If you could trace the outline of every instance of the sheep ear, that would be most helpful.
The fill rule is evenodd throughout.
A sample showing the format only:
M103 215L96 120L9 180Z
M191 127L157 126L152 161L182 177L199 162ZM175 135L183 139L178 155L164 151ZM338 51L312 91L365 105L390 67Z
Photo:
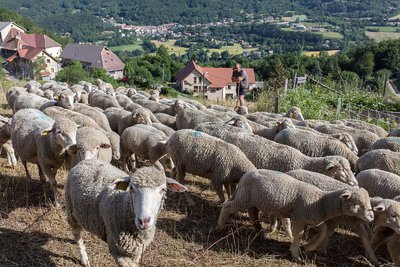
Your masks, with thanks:
M187 191L187 188L183 185L179 183L175 180L167 177L166 179L167 189L173 192L183 192Z
M53 97L55 99L53 100L59 101L60 100L60 96L57 95Z
M392 199L398 202L400 202L400 195L395 197Z
M101 143L100 148L106 149L111 148L111 145L109 144L103 143L105 144L102 144Z
M53 127L49 128L48 128L41 131L41 136L45 136L49 134L53 129Z
M344 190L344 191L340 196L341 199L347 200L351 198L351 194L352 195L350 191L346 190Z
M113 181L113 185L115 185L115 189L123 191L127 191L127 190L129 186L130 181L130 177L128 175L127 177L117 178L117 179Z
M227 125L234 125L235 123L235 118L232 119L226 122Z
M76 144L69 146L67 150L67 153L72 155L77 153L78 149Z
M329 170L335 167L335 164L332 162L330 162L330 164L329 162L325 168L325 170Z
M275 125L277 127L278 127L282 124L280 122L276 122Z
M373 211L378 212L382 212L386 210L384 209L386 209L384 204L382 203L380 203L380 204L374 207L373 206Z

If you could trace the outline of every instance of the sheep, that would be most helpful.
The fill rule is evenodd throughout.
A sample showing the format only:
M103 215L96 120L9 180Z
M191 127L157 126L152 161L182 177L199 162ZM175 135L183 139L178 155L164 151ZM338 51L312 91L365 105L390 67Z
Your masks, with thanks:
M369 169L379 169L394 173L395 174L400 175L400 165L398 164L398 160L400 156L400 152L395 152L390 150L384 149L379 149L375 150L372 150L366 153L357 160L356 164L356 168L357 172Z
M176 133L174 132L176 131L171 128L167 126L160 123L152 123L151 126L156 129L162 132L168 137L172 136L172 134Z
M156 113L165 113L169 115L173 116L177 115L179 111L183 110L187 107L186 106L183 100L177 99L173 105L167 105L150 100L142 99L138 99L140 100L135 100L134 102L150 110L151 112Z
M132 113L128 111L120 108L110 107L103 111L103 112L106 116L108 120L109 124L111 128L114 132L118 132L118 125L119 121L123 119L125 117L130 115Z
M154 115L151 111L146 108L141 107L139 108L134 110L127 115L123 117L118 119L118 130L117 132L121 135L125 129L136 124L141 124L152 125L153 122L158 121L154 116ZM122 114L128 114L126 113L119 113Z
M20 87L12 87L8 89L6 93L6 98L8 105L11 109L13 109L15 100L17 99L19 95L23 94L27 94L26 88Z
M357 146L359 152L358 156L362 155L368 150L371 145L379 139L379 136L369 131L355 129L348 126L343 126L332 124L326 124L317 127L314 129L322 133L331 134L347 133L351 135L353 138Z
M297 149L304 154L311 157L321 157L331 155L336 155L341 156L347 159L351 166L354 171L356 162L358 158L353 151L352 151L343 143L336 139L323 136L306 131L303 131L299 129L292 128L288 128L281 131L275 136L274 141L284 145L288 145Z
M210 179L213 186L217 193L220 201L215 204L223 203L225 199L222 186L229 188L229 185L237 183L242 175L246 172L257 169L236 146L229 144L217 138L201 132L185 129L176 131L169 139L166 144L166 149L167 153L172 159L175 166L173 173L173 178L177 177L177 180L182 183L184 180L186 172L206 178ZM189 205L194 205L194 202L187 193L186 196ZM230 193L228 190L228 197Z
M0 152L3 148L5 152L7 157L7 165L4 166L14 168L17 166L17 160L15 154L14 148L13 148L11 140L9 140L2 144L0 144Z
M94 159L80 162L71 170L66 181L65 192L67 220L79 249L82 266L90 266L89 260L82 236L82 230L84 229L106 241L110 252L118 266L139 266L139 261L145 249L152 241L155 234L157 217L164 204L166 189L177 192L184 192L186 188L172 179L166 177L162 171L154 167L145 167L137 170L129 176L124 172L109 164Z
M288 128L295 128L295 127L291 119L287 118L286 118L281 121L277 121L273 123L273 125L269 128L251 121L248 121L248 122L252 129L252 132L256 135L257 135L261 136L270 140L274 140L275 136L281 131Z
M269 169L284 172L296 169L304 169L324 174L337 180L342 181L351 185L356 185L357 182L352 171L348 160L340 156L312 157L306 156L296 149L285 145L280 144L258 136L242 132L238 133L228 134L224 140L239 147L251 162L259 169Z
M378 140L370 146L369 150L384 149L388 149L395 152L400 152L400 138L398 137L385 137L387 138L382 138Z
M69 169L76 165L80 161L95 158L105 162L110 163L112 159L112 155L111 146L110 142L108 138L103 132L91 127L81 127L77 129L76 141L77 150L72 152L67 155L69 156L67 169Z
M400 137L400 129L396 129L392 131L388 134L388 137Z
M341 216L325 221L327 231L321 246L321 253L326 254L327 250L326 250L329 238L334 232L339 225L344 225L352 228L353 231L358 234L364 246L368 259L376 265L378 265L378 261L374 253L368 238L368 234L365 230L363 221L357 218L353 218L348 216ZM392 213L396 214L396 210L400 210L400 204L390 199L374 198L376 199L371 199L371 205L374 211L375 217L373 223L374 225L385 226L389 226L395 229L400 229L400 224L395 225L396 219L391 218ZM350 187L349 185L342 183L324 175L299 169L287 172L286 174L296 179L313 185L324 191L331 191L339 189L345 189ZM322 233L320 232L313 240L317 240ZM313 241L310 241L309 248L314 247L311 245ZM370 196L370 192L367 190Z
M66 151L70 149L76 149L76 139L77 125L73 122L65 118L55 121L38 110L32 109L23 109L14 114L11 125L11 134L13 146L17 154L21 159L25 168L28 177L31 178L27 169L27 161L38 165L40 178L43 183L47 175L53 190L56 207L60 205L58 199L56 176L58 169L63 165L66 158Z
M371 124L367 122L361 120L349 119L343 119L339 121L341 121L347 126L349 126L356 129L365 130L372 132L379 136L381 138L386 137L388 134L388 132L381 127L377 125Z
M159 143L159 141L163 141L167 139L167 136L162 132L149 125L138 124L133 126L132 126L125 129L121 136L121 159L124 169L128 172L127 160L134 155L136 159L136 165L137 163L137 156L141 156L145 158L150 160L151 164L153 164L163 157L166 153L165 145L163 143Z
M259 211L276 216L284 218L290 218L292 222L293 238L290 248L292 258L299 260L299 244L305 227L318 225L329 219L343 215L347 215L356 217L368 222L373 221L374 217L367 191L361 188L349 188L332 191L323 191L312 185L296 180L288 175L276 171L260 169L248 172L241 178L237 189L229 200L223 204L218 221L218 225L217 229L222 229L225 225L226 220L231 213L247 209L251 220L257 229L261 228L258 218Z
M330 123L328 122L330 121L320 120L307 119L309 120L299 121L300 122L296 123L296 126L300 126L309 128L313 129L317 127L322 125Z
M80 113L89 117L93 119L97 124L100 127L104 130L108 132L112 131L108 120L105 114L97 109L81 103L75 103L73 111Z
M98 107L104 110L110 107L113 107L122 108L119 104L117 100L113 97L103 92L98 90L99 91L92 91L89 95L89 103L91 106Z
M187 109L180 111L176 116L176 122L177 128L178 130L183 129L192 129L198 124L202 122L223 122L223 120L211 115L205 114L204 112L196 110L188 109Z
M155 113L154 115L159 122L175 130L177 130L176 121L176 116L172 116L165 113Z
M143 107L138 104L134 103L129 97L123 94L117 93L116 95L116 99L121 107L126 110L130 111L137 108L141 107Z
M160 98L160 92L157 90L152 89L152 90L149 91L150 95L149 100L153 100L154 101L159 102Z
M20 94L15 100L12 108L14 113L15 113L19 110L29 108L39 109L45 105L46 103L50 105L54 105L57 101L52 101L46 98L31 93L27 93L25 94Z
M400 176L390 172L378 169L369 169L359 172L356 176L357 181L358 179L359 186L364 188L368 191L371 196L379 196L379 197L392 199L400 195Z
M0 152L2 147L6 153L7 157L7 164L6 166L13 168L17 165L17 162L14 149L13 150L11 139L11 119L0 115Z
M78 125L82 126L91 127L100 130L109 138L112 148L112 153L114 161L120 159L120 138L118 134L112 131L106 131L101 128L91 117L84 115L80 113L58 107L50 107L43 110L43 113L52 118L58 120L63 118L67 118L73 121Z
M180 96L178 96L178 99L182 100L186 103L187 103L192 106L198 109L199 110L206 110L207 108L207 107L197 101L184 97Z
M230 120L224 123L215 123L211 122L199 123L193 130L203 132L223 140L226 136L228 134L234 132L240 132L244 131L247 132L252 133L252 129L251 128L248 124L246 118L242 116L238 116L238 117Z

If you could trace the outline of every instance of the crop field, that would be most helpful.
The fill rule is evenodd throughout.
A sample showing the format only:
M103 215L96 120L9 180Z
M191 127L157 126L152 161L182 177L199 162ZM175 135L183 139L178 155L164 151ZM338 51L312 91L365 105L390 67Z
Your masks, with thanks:
M135 43L137 44L122 45L118 46L114 46L110 47L111 50L115 52L116 51L125 51L130 52L134 50L143 50L141 44L139 43Z
M158 41L156 40L152 40L153 43L158 47L162 45L164 45L168 50L170 54L182 55L186 53L188 50L188 48L177 46L174 45L174 44L176 40L168 40L165 42Z
M400 31L400 27L386 26L367 26L366 29L367 31L371 31L372 29L372 31L385 32L395 32Z
M342 39L343 37L343 35L342 34L338 32L327 31L325 32L312 32L316 34L322 35L324 39ZM287 31L299 31L293 28L281 28L282 30Z
M302 54L308 56L310 56L319 57L319 56L321 52L322 51L303 51ZM324 52L327 52L329 56L337 55L340 51L341 50L329 50Z
M400 32L374 32L366 31L365 34L370 38L377 42L379 42L391 39L399 39L400 37Z
M195 207L189 207L183 194L168 194L165 207L161 212L158 220L155 238L142 256L141 267L170 266L291 266L371 266L363 255L364 251L359 238L347 230L340 230L331 238L327 256L322 256L317 253L302 253L303 262L295 262L290 259L289 247L291 239L281 230L274 233L268 233L268 224L262 223L266 232L256 232L249 222L247 213L243 213L239 219L231 217L225 230L215 231L220 207L211 207L209 203L218 199L208 180L187 174L187 186L196 203ZM3 154L0 158L0 266L80 266L78 250L66 220L63 190L67 172L59 171L57 181L63 207L58 209L52 203L52 192L49 184L42 185L39 180L36 166L28 164L33 180L28 179L20 161L15 169L5 167L6 160ZM105 242L86 232L84 237L91 266L116 266L110 255ZM0 115L11 116L11 111L6 105L3 88L0 92ZM387 256L384 248L377 252L378 259L385 264ZM312 236L314 231L308 230L306 236Z

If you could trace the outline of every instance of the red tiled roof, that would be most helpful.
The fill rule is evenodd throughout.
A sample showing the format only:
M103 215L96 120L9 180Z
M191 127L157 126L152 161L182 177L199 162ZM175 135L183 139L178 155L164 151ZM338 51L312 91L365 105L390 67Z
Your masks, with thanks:
M42 48L61 47L61 45L52 39L47 36L43 34L27 34L20 31L14 28L10 29L9 37L5 39L7 43L11 41L15 40L15 42L20 39L20 41L24 47Z
M176 81L180 81L184 80L187 76L195 70L199 72L210 82L210 86L214 88L221 88L225 86L229 83L231 83L232 72L232 68L223 68L201 67L198 65L193 61L188 62L186 66L176 75ZM255 83L255 76L254 69L250 68L243 68L248 75L248 79L249 83Z
M6 61L11 62L17 57L17 54L14 54L9 57L5 59Z
M124 64L120 59L118 56L117 56L111 51L106 47L105 46L101 53L102 63L104 69L108 71L112 71L123 70L125 65Z

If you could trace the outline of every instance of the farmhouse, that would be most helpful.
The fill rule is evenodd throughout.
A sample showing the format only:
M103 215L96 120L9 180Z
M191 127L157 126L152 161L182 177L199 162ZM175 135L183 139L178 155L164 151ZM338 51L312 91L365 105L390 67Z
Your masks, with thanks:
M80 61L83 67L88 71L95 68L102 68L106 70L109 75L116 79L119 79L123 77L124 64L119 57L114 54L111 50L105 46L100 45L84 44L68 44L64 49L61 55L63 65L67 65L75 60Z
M0 43L3 43L4 41L11 29L16 29L21 32L25 33L25 29L18 25L13 22L0 22Z
M186 66L175 76L178 88L183 92L191 92L195 95L203 96L208 99L216 100L220 99L232 99L236 94L236 84L231 81L232 72L232 68L223 68L201 67L193 60L186 64ZM249 77L249 86L252 87L256 86L254 69L250 68L244 68Z
M33 78L37 73L44 79L53 79L60 69L60 63L58 59L62 49L60 44L43 34L27 34L23 31L20 31L19 27L15 26L11 23L8 33L4 27L4 32L0 32L2 36L7 33L0 47L1 51L1 56L5 58L5 68L12 73L18 76Z

